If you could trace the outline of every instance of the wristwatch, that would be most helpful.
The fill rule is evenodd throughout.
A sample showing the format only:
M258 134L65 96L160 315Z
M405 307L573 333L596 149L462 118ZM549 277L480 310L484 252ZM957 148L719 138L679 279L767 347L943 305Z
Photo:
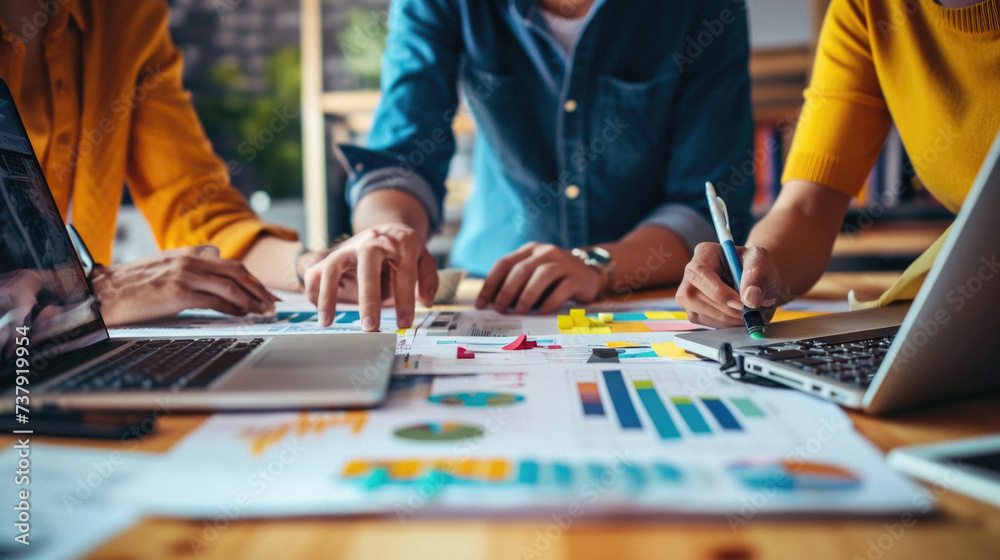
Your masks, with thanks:
M601 247L593 247L589 248L574 248L571 253L582 260L588 266L593 268L599 272L603 281L599 293L606 293L611 291L614 268L614 262L610 253L605 249Z

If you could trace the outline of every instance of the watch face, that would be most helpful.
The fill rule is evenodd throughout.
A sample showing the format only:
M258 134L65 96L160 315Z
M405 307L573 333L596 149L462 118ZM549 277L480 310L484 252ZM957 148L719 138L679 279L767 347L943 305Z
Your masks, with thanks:
M587 250L587 257L599 265L608 265L611 261L611 255L604 249L596 246L595 248Z

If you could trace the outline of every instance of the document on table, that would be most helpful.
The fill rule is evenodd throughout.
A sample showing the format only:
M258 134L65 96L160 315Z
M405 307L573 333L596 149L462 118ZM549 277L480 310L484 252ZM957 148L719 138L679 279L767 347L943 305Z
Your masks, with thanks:
M234 336L288 334L307 334L361 330L361 321L357 304L339 304L332 325L328 327L320 327L315 306L301 293L280 291L275 293L283 300L276 304L276 313L273 317L254 314L238 317L224 314L211 310L187 310L175 316L111 330L112 336L142 337L159 336ZM381 313L381 331L396 331L396 314L393 308L384 308ZM417 310L414 325L422 321L427 312Z
M734 381L701 364L557 364L476 375L398 378L386 407L367 411L215 415L181 444L142 480L122 489L121 498L154 513L185 516L214 516L229 511L243 517L381 512L402 518L422 514L485 513L603 515L619 513L721 515L736 527L760 515L783 513L838 513L881 514L911 512L926 501L919 487L888 468L881 454L852 429L851 422L838 407L794 391L764 388Z
M109 496L157 461L156 456L103 449L86 449L43 444L27 441L27 448L14 446L0 453L0 463L4 471L24 483L6 482L4 487L13 491L4 493L5 503L0 516L0 557L7 559L59 560L83 557L91 549L137 522L142 516L138 502L130 500L110 500ZM21 491L27 492L27 499L20 500ZM14 474L20 470L24 472L22 479ZM28 545L14 539L20 536ZM27 504L18 509L21 501Z

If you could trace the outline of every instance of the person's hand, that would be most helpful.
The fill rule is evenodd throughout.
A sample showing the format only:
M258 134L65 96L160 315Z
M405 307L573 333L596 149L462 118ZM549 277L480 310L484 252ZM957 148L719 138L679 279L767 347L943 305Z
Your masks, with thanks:
M569 251L553 245L530 242L498 260L493 266L485 279L483 287L474 305L481 310L492 301L495 311L504 312L513 306L514 313L525 314L535 308L542 313L553 313L570 298L583 304L592 301L600 295L603 279L600 272L589 266Z
M714 243L701 243L696 248L692 259L685 268L684 276L676 295L677 302L686 309L690 321L713 327L728 327L742 325L742 310L744 306L754 309L760 309L767 321L773 314L774 307L782 298L782 283L775 263L766 249L758 247L736 247L742 262L743 274L741 284L741 293L737 293L727 282L731 277L721 245Z
M218 249L212 246L198 246L163 252L123 264L95 268L91 278L106 323L110 326L149 320L175 314L185 309L194 308L211 309L233 315L244 315L250 313L272 314L277 299L237 261L220 258Z
M398 329L411 326L415 313L415 300L428 307L432 305L438 282L435 260L426 247L423 237L413 229L403 224L387 224L360 231L307 269L304 275L306 295L318 307L318 319L321 326L330 326L335 316L337 301L358 302L363 331L376 331L380 325L380 314L383 301L394 300Z

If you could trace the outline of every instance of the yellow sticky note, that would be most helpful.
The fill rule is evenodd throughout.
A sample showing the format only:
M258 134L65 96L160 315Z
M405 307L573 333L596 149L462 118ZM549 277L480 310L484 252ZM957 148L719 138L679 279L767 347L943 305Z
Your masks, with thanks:
M590 319L584 315L585 316L573 316L572 318L574 327L589 327L590 323Z
M572 334L591 334L591 330L590 327L587 327L582 326L578 327L573 327L572 332Z
M650 345L653 351L660 357L666 357L679 360L698 360L700 358L692 354L687 353L686 351L676 346L673 341L668 342L658 343L653 343Z
M581 318L586 316L586 310L582 308L574 308L570 310L570 316L574 318Z
M646 318L652 320L667 320L675 318L673 312L667 311L647 311L643 314L645 314Z
M557 315L557 324L559 329L572 329L574 325L573 318L569 315Z
M826 312L791 310L777 309L774 314L772 321L774 322L805 318L830 314Z
M606 342L606 346L610 348L622 348L639 347L643 345L637 342L623 341L609 341L611 342Z
M613 322L614 318L613 313L601 312L603 313L598 313L598 320L605 323Z
M687 320L687 313L680 311L646 311L644 314L648 320Z
M590 334L611 334L612 332L611 328L607 326L601 327L590 327Z

